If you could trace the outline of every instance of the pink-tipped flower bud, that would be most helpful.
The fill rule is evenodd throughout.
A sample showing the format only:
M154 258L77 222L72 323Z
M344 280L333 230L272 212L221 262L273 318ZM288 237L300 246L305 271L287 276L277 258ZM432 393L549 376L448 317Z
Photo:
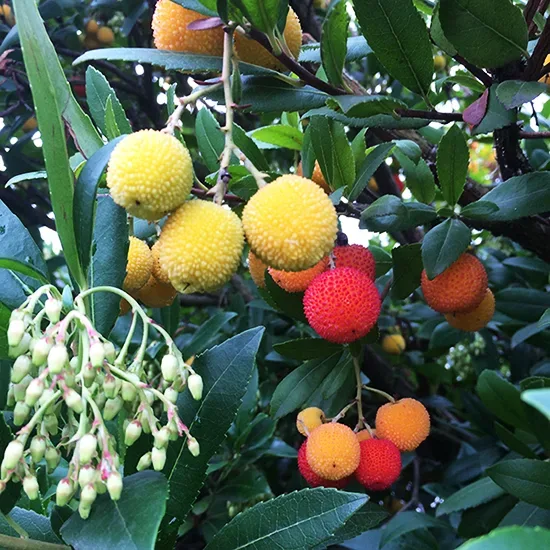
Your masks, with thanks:
M14 384L10 384L8 389L7 398L6 404L8 408L12 408L14 407L16 402L15 397L14 388Z
M151 452L151 458L154 470L159 471L163 469L165 465L167 456L165 448L160 449L154 446Z
M24 491L30 500L35 500L39 498L39 487L38 482L36 477L31 475L27 475L23 480L22 486Z
M74 487L72 482L68 477L61 479L57 486L56 491L56 504L61 507L67 505L70 501L74 493Z
M138 462L136 469L137 471L141 471L150 468L150 467L152 463L152 459L151 452L150 452L143 455L142 456Z
M68 407L72 409L75 413L80 414L83 412L84 406L83 408L82 398L75 390L71 388L67 388L64 393L63 397Z
M61 454L59 450L52 446L48 446L45 453L45 459L48 469L50 473L54 471L58 466L60 462L61 458Z
M124 402L120 396L118 396L113 399L108 399L104 406L103 413L104 420L109 421L115 418L115 416L119 413L122 408Z
M59 374L66 368L69 363L69 357L68 352L66 348L63 344L55 344L51 349L48 355L47 363L51 374Z
M32 361L28 355L20 355L15 361L12 367L11 374L11 382L15 384L19 383L30 373L32 365Z
M130 422L126 428L125 433L125 445L130 446L138 440L142 433L142 424L137 420L133 420L135 421Z
M7 470L11 470L15 468L20 460L23 456L24 448L24 444L20 440L16 439L10 442L7 447L4 453L4 458L2 464Z
M47 361L48 357L50 351L53 346L46 338L41 338L35 342L34 346L32 350L32 363L36 366L40 366L44 365Z
M164 395L171 403L176 404L179 395L177 391L172 387L169 387L164 391Z
M44 310L48 318L52 324L59 322L62 309L62 301L54 298L48 298L45 304Z
M85 386L90 388L96 379L97 375L97 368L93 367L91 363L87 363L83 368L82 374Z
M103 344L104 345L104 349L105 357L108 363L113 364L114 364L116 357L116 351L115 347L113 343L109 341L108 341Z
M89 508L93 504L97 496L97 492L93 484L87 484L81 491L80 498L80 502Z
M14 411L13 421L16 426L22 426L26 421L30 414L31 410L30 406L23 401L20 401L15 404Z
M132 402L136 399L137 395L137 389L132 383L127 381L122 381L121 393L122 399L126 402Z
M105 350L104 345L100 342L95 342L90 346L89 353L90 359L92 366L97 367L102 367L105 359Z
M123 482L122 477L118 471L113 471L109 476L106 483L107 488L110 496L113 501L119 500L120 499L123 487Z
M168 354L163 357L161 364L161 369L162 375L165 380L169 382L173 382L178 375L178 371L179 363L177 358L172 354Z
M94 484L98 478L98 473L94 466L88 464L82 467L81 467L79 472L78 479L79 484L82 489L89 484Z
M19 344L16 346L9 346L8 352L8 356L14 359L28 352L30 348L30 345L32 340L31 335L25 332L22 337Z
M26 328L25 324L23 320L16 319L9 322L7 333L8 346L16 348L20 344L25 333Z
M38 464L40 462L44 459L47 445L46 440L43 436L35 436L32 440L30 446L31 457L34 464Z
M108 398L112 398L116 397L117 391L117 379L111 374L109 373L104 377L103 388L105 394Z
M29 385L33 379L30 375L26 375L20 383L14 385L14 396L17 401L24 401L25 399L26 391Z
M148 404L148 405L152 406L155 400L155 397L152 391L146 389L144 392L145 397Z
M44 415L43 424L45 428L50 435L56 435L58 431L59 425L57 415L53 414Z
M189 390L192 396L195 400L199 400L202 398L203 390L203 381L200 375L195 373L190 375L187 382Z
M42 395L44 391L45 387L43 380L38 378L32 380L28 387L26 391L25 402L29 407L33 407L37 402Z
M80 464L88 464L92 459L97 449L97 439L94 435L90 434L85 434L80 440L78 445L79 453L79 460Z
M200 446L198 442L195 438L191 437L189 437L187 441L187 445L189 450L194 457L195 457L199 456L200 452Z
M168 427L164 426L154 434L154 443L155 447L161 449L166 448L170 439L170 433Z

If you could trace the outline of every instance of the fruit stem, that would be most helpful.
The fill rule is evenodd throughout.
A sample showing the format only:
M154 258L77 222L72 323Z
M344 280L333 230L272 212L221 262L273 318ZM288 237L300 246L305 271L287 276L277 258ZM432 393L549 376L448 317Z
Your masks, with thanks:
M359 360L359 354L353 354L353 362L355 371L357 391L356 395L357 411L358 416L357 429L361 429L365 424L365 420L363 415L362 400L362 391L361 372L361 368Z
M361 387L366 390L371 392L376 393L386 398L389 402L394 403L397 401L389 394L388 393L378 389L365 385Z

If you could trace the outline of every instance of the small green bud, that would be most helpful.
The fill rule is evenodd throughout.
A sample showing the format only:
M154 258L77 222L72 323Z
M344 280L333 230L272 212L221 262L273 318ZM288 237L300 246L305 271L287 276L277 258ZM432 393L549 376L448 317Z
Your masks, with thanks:
M32 460L34 464L38 464L40 462L44 459L47 445L46 444L46 439L42 436L35 436L32 440L30 445L30 449Z
M52 324L56 324L60 320L60 316L62 309L62 303L60 300L53 298L49 298L46 302L44 307L46 315Z
M80 440L78 445L79 453L79 460L80 464L88 464L92 459L97 449L97 438L90 434L85 434Z
M88 464L82 467L81 467L79 472L78 479L79 484L82 489L89 484L94 484L98 478L98 473L94 466Z
M64 379L65 385L72 388L76 387L76 374L74 370L69 366L65 371L64 375ZM61 383L61 381L58 382Z
M177 391L172 387L169 387L164 391L164 395L171 403L176 404L179 395Z
M146 389L145 391L144 389L144 394L147 402L149 406L153 405L155 399L154 395L151 391Z
M82 377L83 375L84 385L88 388L92 386L92 385L96 379L97 374L97 370L90 362L83 367Z
M71 388L68 388L64 393L64 399L68 407L78 414L81 414L83 411L83 405L81 396L77 392Z
M4 457L2 465L8 470L11 470L15 468L20 460L23 456L24 448L24 444L20 440L16 439L10 442L7 447L4 453Z
M130 446L138 440L142 433L142 424L137 420L133 420L135 421L130 422L126 428L125 433L125 445Z
M50 435L56 435L58 431L59 425L57 416L54 414L49 414L44 416L43 422L44 426Z
M176 357L172 354L168 354L163 357L161 364L161 370L163 378L169 382L173 382L178 374L178 369L179 363Z
M121 395L124 401L132 403L136 399L137 395L137 388L131 383L126 381L122 381Z
M167 446L170 439L170 433L167 427L164 426L154 434L154 443L155 447L161 449Z
M105 352L104 345L100 342L94 342L90 347L89 352L90 360L93 366L98 368L102 367L105 359Z
M191 374L188 379L187 384L188 382L188 387L191 394L195 400L199 400L202 398L203 388L203 382L201 376L197 374Z
M45 364L47 360L50 351L52 347L52 343L51 343L45 338L41 338L35 342L34 346L32 350L32 361L33 365L37 366L41 366Z
M79 504L78 511L81 518L81 519L86 520L89 516L91 512L91 506L89 506L85 505L82 501Z
M28 355L20 355L15 361L12 367L11 374L11 382L15 384L19 383L30 373L32 365L32 361Z
M48 446L45 452L45 460L49 469L50 473L54 471L58 466L60 462L61 458L61 454L58 449L52 446Z
M80 503L86 506L90 507L94 502L97 496L97 492L95 489L93 484L88 484L81 490L80 499Z
M25 399L26 391L29 385L33 379L30 375L26 375L21 382L14 385L14 396L17 401L24 401Z
M141 457L136 468L138 472L147 469L151 466L152 462L152 459L151 452L148 452Z
M200 447L198 442L195 438L191 437L189 437L187 441L187 445L189 450L194 457L195 457L199 456L200 452Z
M107 401L107 397L106 397L104 392L103 391L99 391L96 395L95 397L95 401L97 405L100 410L103 409Z
M61 479L57 486L56 491L56 504L61 507L67 505L70 501L74 493L74 487L72 482L68 477Z
M154 446L151 452L151 458L154 470L160 471L164 468L166 461L167 456L165 448L160 449Z
M26 326L23 320L16 319L9 322L7 333L8 346L16 348L21 342L26 330Z
M7 403L6 403L9 408L13 408L14 407L16 402L15 397L14 388L14 384L10 384L8 389L7 398Z
M43 380L39 378L36 378L31 381L26 391L25 402L29 407L33 407L37 402L42 395L44 391L45 387Z
M116 350L114 345L112 342L108 341L103 344L104 346L105 357L108 363L112 364L115 362L116 356Z
M22 338L18 346L9 346L8 353L9 357L14 359L28 352L29 351L32 338L29 333L24 333Z
M37 479L35 476L27 475L23 480L22 486L24 491L30 500L35 500L39 498L39 487Z
M31 410L30 406L23 402L24 401L20 401L16 403L14 410L14 424L17 426L22 426L26 421L30 414Z
M119 472L113 471L109 476L106 483L107 488L111 499L115 501L120 499L123 487L123 482L122 477Z
M124 402L120 396L118 396L113 399L108 399L103 410L103 414L104 420L108 421L113 419L119 413L122 408Z
M116 397L117 391L117 381L115 377L109 373L105 377L103 384L103 389L106 395L109 399Z
M66 367L69 363L69 357L68 352L64 344L55 344L51 349L48 355L47 363L51 374L60 374Z

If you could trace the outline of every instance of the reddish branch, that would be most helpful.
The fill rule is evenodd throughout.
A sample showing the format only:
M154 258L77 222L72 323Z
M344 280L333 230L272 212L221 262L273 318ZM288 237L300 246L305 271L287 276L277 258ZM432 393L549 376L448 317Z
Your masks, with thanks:
M537 28L537 24L533 21L537 13L544 14L546 10L550 4L550 0L529 0L524 10L524 17L528 26L529 30L529 36L531 37L535 35Z

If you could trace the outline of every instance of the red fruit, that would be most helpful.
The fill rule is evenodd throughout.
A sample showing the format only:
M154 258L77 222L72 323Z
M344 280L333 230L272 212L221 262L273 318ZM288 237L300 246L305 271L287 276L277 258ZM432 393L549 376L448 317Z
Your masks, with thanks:
M339 480L328 480L323 478L314 472L309 465L306 458L307 446L307 439L301 446L298 452L298 468L301 475L311 487L318 487L320 486L341 489L345 487L349 481L350 476L344 478Z
M395 180L396 185L400 192L403 192L405 186L404 185L398 174L393 174L394 182Z
M359 466L354 473L359 483L363 485L366 489L373 491L380 491L389 488L399 477L402 468L401 455L397 447L389 440L371 438L360 442L361 453Z
M307 289L304 296L304 312L311 327L323 338L329 341L342 344L352 342L359 339L368 334L375 324L380 314L381 302L377 289L370 277L362 271L353 268L343 267L327 271L316 277Z
M354 245L338 246L333 249L335 268L348 267L357 269L366 273L374 282L375 278L376 267L374 257L368 248L354 243Z
M84 84L79 82L71 81L71 84L74 94L79 97L84 98L86 97L86 88Z

